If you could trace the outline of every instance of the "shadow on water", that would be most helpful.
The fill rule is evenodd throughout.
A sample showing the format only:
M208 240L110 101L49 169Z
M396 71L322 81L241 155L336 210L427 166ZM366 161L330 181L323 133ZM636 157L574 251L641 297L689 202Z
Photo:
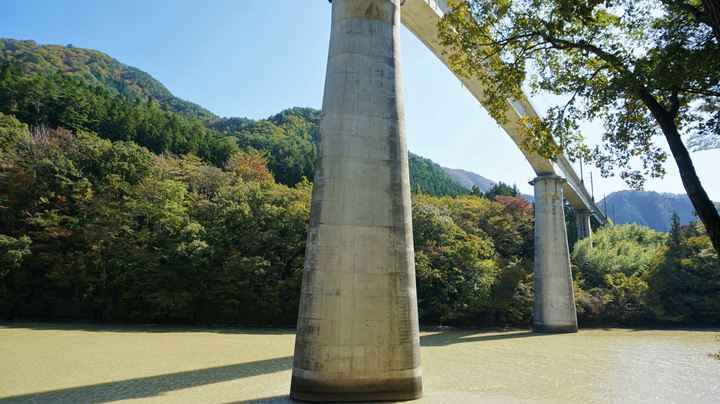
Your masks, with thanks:
M543 333L536 333L530 330L518 331L489 331L467 330L449 330L425 335L421 335L420 340L421 346L447 346L462 343L466 343L503 340L558 335L563 334ZM616 332L619 330L625 330L629 332L638 332L657 331L670 332L674 331L683 332L687 331L716 333L720 331L717 327L694 328L690 327L650 327L646 328L630 327L624 327L604 328L599 327L595 328L583 328L579 331L599 331Z
M145 398L160 395L166 392L199 386L288 370L292 368L292 356L284 357L217 367L130 379L126 380L53 390L49 391L8 397L0 399L1 403L24 402L69 402L100 403L118 400Z
M209 327L174 325L136 324L90 323L79 322L57 323L11 322L0 322L0 328L15 329L49 330L52 331L77 331L100 332L135 333L169 333L192 332L203 332L223 334L295 335L295 330L287 328L236 327L229 327L215 326Z
M455 330L451 331L447 331L421 336L420 341L421 346L446 346L461 343L465 343L523 338L538 337L550 334L541 334L530 331L522 331L482 332L467 330Z
M238 403L249 404L278 404L297 403L301 403L298 401L296 401L289 397L289 395L278 395L280 396L264 397L264 398L241 401Z

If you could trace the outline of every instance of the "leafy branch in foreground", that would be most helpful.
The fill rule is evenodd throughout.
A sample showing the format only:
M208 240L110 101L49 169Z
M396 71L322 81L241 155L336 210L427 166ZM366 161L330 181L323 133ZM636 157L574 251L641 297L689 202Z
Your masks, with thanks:
M720 148L720 50L720 46L702 6L695 1L625 0L516 0L450 0L451 10L440 23L440 39L450 50L450 65L459 74L476 78L486 87L483 103L496 120L504 122L509 99L523 100L523 85L529 86L534 93L541 91L560 96L566 102L550 109L544 118L525 118L524 147L551 159L562 150L572 157L592 158L605 176L614 175L615 171L631 186L641 189L646 177L663 177L666 153L652 141L655 136L664 136L679 169L684 187L720 256L720 217L699 180L686 144L696 150ZM582 121L602 120L605 129L601 146L589 151L578 129Z

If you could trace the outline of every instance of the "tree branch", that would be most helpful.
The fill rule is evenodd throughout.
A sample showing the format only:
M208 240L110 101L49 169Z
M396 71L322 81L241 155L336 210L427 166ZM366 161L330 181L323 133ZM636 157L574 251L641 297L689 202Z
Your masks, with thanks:
M671 92L670 101L670 105L668 109L669 114L671 115L674 120L676 118L680 108L680 103L679 99L678 92L677 90Z
M711 27L712 27L712 23L708 17L703 11L703 10L686 2L683 0L659 0L663 3L673 8L686 12L691 15L697 20Z

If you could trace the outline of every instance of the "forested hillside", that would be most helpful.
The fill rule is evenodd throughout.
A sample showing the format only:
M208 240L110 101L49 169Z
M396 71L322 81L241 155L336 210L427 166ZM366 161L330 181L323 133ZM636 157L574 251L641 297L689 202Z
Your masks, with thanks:
M52 71L31 73L20 63L0 63L0 316L5 318L60 319L218 324L295 325L320 119L320 111L295 107L262 120L229 117L211 122L118 92L73 74ZM430 160L410 154L413 227L420 321L425 323L476 326L527 326L531 322L534 222L532 205L517 195L517 187L502 183L471 195ZM628 231L621 227L600 230L596 239L579 241L573 256L579 318L582 322L677 323L720 322L720 264L701 225L682 227L676 219L669 236L646 229Z
M696 219L693 206L686 194L674 194L645 191L625 190L612 193L598 203L600 207L607 206L608 214L616 224L634 223L646 226L658 231L668 231L673 213L677 213L682 224L687 224Z
M64 75L78 78L83 83L94 86L100 86L131 100L153 101L159 105L174 111L197 117L207 122L215 122L219 117L196 104L175 97L164 85L142 70L123 64L104 53L96 50L77 48L70 45L39 45L33 40L0 39L0 64L14 64L21 67L23 73L46 74L62 73Z
M470 189L477 187L482 192L487 192L496 182L473 172L465 170L442 167L444 171L465 188Z
M31 130L12 116L0 114L0 190L0 316L8 318L83 319L121 321L291 325L295 324L312 185L302 180L293 188L274 182L261 153L235 151L220 169L192 155L155 154L132 141L103 139L85 130L48 129L38 126ZM532 207L520 198L506 197L494 201L469 195L458 199L416 196L413 206L420 314L423 322L475 325L520 325L529 322L531 297Z
M300 182L305 178L309 180L313 179L319 133L319 111L307 108L292 108L264 120L253 120L245 118L225 118L212 125L237 144L242 149L259 151L267 158L268 165L276 180L280 183L292 186Z
M278 182L291 186L301 181L303 177L312 180L319 136L320 111L308 108L292 108L263 120L255 120L244 118L219 118L200 106L173 96L161 83L145 72L123 64L100 51L55 45L39 45L33 41L0 39L0 66L4 66L2 73L4 100L16 103L0 107L2 112L15 115L31 125L45 123L51 127L90 130L110 139L133 140L157 153L165 151L176 153L194 152L216 164L222 164L229 154L205 149L216 147L202 143L217 143L221 137L218 133L226 135L242 149L261 151L267 159L270 169ZM469 193L430 160L410 154L412 191L435 195L458 195ZM170 131L181 132L178 139L174 139ZM149 130L163 133L148 135ZM168 111L178 112L185 116L172 114ZM109 128L117 123L119 127Z
M441 166L429 159L410 153L409 156L409 165L411 188L414 193L423 193L433 195L442 195L455 196L468 194L470 190L460 184L447 174Z
M257 121L245 118L224 118L211 126L236 139L238 145L244 149L259 150L267 156L269 166L278 182L289 185L293 185L301 181L302 177L312 180L319 136L320 111L314 109L297 107L283 111L264 120ZM454 180L435 162L409 152L409 167L412 193L440 196L455 196L468 194L469 190Z
M217 165L224 164L237 147L230 139L218 132L207 128L199 118L169 111L151 102L129 99L102 86L88 84L71 74L50 73L36 74L25 74L21 64L0 64L0 112L17 117L20 121L32 126L61 127L75 131L82 130L96 132L106 139L132 141L157 153L169 152L177 154L193 153Z

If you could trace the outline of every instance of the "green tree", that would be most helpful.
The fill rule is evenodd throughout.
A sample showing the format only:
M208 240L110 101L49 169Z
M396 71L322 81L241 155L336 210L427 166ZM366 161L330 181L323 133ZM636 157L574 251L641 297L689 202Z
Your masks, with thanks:
M413 234L416 251L415 257L418 280L418 302L421 318L425 321L437 323L462 323L467 321L480 302L486 301L489 296L492 284L495 280L497 268L492 258L494 253L492 241L468 234L455 223L446 207L433 205L430 197L413 201Z
M469 196L454 198L441 198L442 203L449 208L453 219L462 229L471 234L490 238L499 254L504 258L508 259L514 257L531 259L533 255L534 231L534 220L532 206L524 199L517 197L498 196L495 201Z
M2 159L6 151L10 150L21 137L27 136L28 132L27 125L20 123L14 116L6 115L0 112L0 159Z
M31 253L29 247L32 241L26 236L21 236L20 238L16 238L0 234L0 277L4 277L10 270L20 268L24 258Z
M268 163L268 167L278 182L289 186L293 186L301 181L303 177L313 178L317 148L311 137L303 137L291 131L287 127L279 126L270 121L262 120L252 124L247 128L235 134L239 146L244 150L261 152L264 156Z
M473 185L470 193L471 195L479 197L483 197L484 195L484 194L478 186L474 185Z
M504 122L509 99L523 100L522 85L527 84L535 91L545 91L566 97L567 103L550 109L544 118L527 118L523 138L524 146L551 159L564 148L571 156L581 155L587 158L590 154L578 132L579 121L601 119L605 124L602 149L596 149L593 156L605 176L620 166L622 177L633 186L641 187L645 176L657 177L665 173L662 164L667 155L651 141L656 134L664 136L678 167L685 189L716 250L720 256L720 217L701 184L681 133L688 133L690 146L700 149L720 147L720 40L715 36L698 2L678 0L604 1L565 0L541 1L454 0L449 2L452 11L443 18L440 29L441 41L451 49L450 64L460 74L476 78L486 87L482 102L497 121ZM637 161L642 163L642 169L632 169Z
M577 266L588 288L600 287L604 285L608 275L612 276L617 273L621 273L627 276L643 276L648 269L653 257L666 240L664 235L651 229L634 224L610 226L603 227L594 233L592 237L581 240L576 243L571 255L573 264Z
M714 253L709 240L701 225L681 226L678 218L674 214L671 228L665 246L655 256L646 277L649 288L648 304L653 314L659 321L708 324L720 322L720 301L716 298L720 293L720 260Z
M419 304L422 321L481 326L499 325L504 326L524 326L529 324L532 311L532 263L529 258L532 254L533 226L532 208L526 200L514 197L498 197L498 202L473 196L439 198L428 195L413 195L413 224Z
M608 321L631 324L649 320L645 300L649 287L646 281L646 276L652 265L653 257L661 250L666 238L663 234L635 224L628 225L606 226L601 228L590 238L586 238L577 242L571 255L572 262L577 272L576 290L577 294L578 315L581 321L589 322Z
M495 184L485 193L485 197L489 199L493 199L497 196L513 197L517 196L519 192L516 185L514 184L511 186L501 181Z

